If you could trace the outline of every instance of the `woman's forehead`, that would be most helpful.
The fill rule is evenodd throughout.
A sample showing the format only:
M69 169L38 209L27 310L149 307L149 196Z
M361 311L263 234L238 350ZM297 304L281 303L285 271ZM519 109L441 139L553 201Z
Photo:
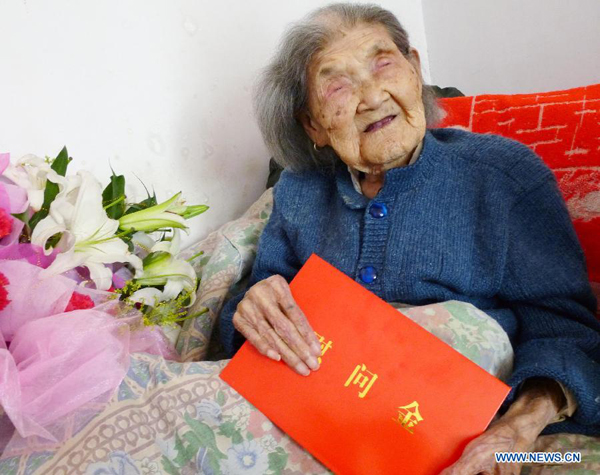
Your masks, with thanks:
M313 73L319 76L326 76L330 74L349 58L363 59L369 59L383 53L399 52L387 30L383 25L375 24L361 24L353 27L341 27L331 41L314 55L309 66Z

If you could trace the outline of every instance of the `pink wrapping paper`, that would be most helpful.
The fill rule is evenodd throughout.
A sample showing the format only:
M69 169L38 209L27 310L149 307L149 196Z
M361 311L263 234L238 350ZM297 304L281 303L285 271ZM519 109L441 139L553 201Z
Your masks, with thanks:
M104 394L109 395L120 384L128 369L129 341L130 336L128 325L103 312L90 309L60 314L32 321L19 329L8 350L0 350L0 368L7 369L7 375L0 384L0 402L21 436L26 438L33 435L52 440L56 439L46 427L56 423L64 416Z
M0 313L0 329L6 341L11 341L16 330L26 323L41 318L61 313L64 311L77 284L73 280L60 276L49 279L39 279L41 268L24 261L0 261L0 271L5 275L10 284L5 287L8 292L10 302Z
M40 279L41 268L27 262L0 260L0 270L8 279L8 297L11 301L0 313L0 403L17 431L7 450L27 446L29 438L35 437L37 447L44 441L52 445L66 439L70 434L63 422L66 415L82 414L74 419L87 420L102 409L102 405L108 401L128 371L130 353L139 351L162 355L168 359L178 360L178 355L158 327L144 327L141 312L121 304L112 293L78 287L75 281L62 276ZM96 304L94 308L63 313L74 290L91 297Z

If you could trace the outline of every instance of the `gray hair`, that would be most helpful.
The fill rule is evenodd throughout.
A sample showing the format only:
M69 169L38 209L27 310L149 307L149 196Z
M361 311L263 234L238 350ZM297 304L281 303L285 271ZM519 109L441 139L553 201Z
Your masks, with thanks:
M329 18L333 18L350 27L360 23L379 24L385 27L401 53L408 58L410 53L410 45L407 33L392 13L376 5L370 4L359 4L337 3L315 10L302 20L291 27L284 36L278 50L271 62L264 71L255 91L254 104L258 124L267 146L280 166L296 171L311 169L331 169L339 159L337 155L331 147L324 147L317 152L299 120L299 113L308 110L307 68L314 54L323 48L335 35L331 23L323 20ZM433 91L424 84L422 91L422 97L427 125L431 127L443 116Z

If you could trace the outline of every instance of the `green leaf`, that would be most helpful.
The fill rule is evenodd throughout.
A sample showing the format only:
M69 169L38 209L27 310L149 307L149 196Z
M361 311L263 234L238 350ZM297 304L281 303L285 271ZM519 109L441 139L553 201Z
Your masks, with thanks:
M12 216L17 219L21 221L27 225L28 223L28 212L26 211L22 213L13 213Z
M68 165L73 159L68 156L68 152L66 146L64 146L55 159L52 164L51 167L57 174L64 177L65 176Z
M226 397L224 392L220 390L219 390L216 396L216 402L221 406L223 406L224 405L226 401Z
M254 438L253 434L250 432L248 432L247 435L247 439L248 441L252 441Z
M183 451L184 449L182 441L178 434L179 433L175 433L175 445L174 447L175 449L178 453Z
M103 199L103 206L105 209L109 218L118 220L125 212L125 177L121 175L112 174L110 182L104 190L102 195Z
M218 450L216 443L216 439L213 431L208 425L204 423L191 418L187 413L184 418L187 423L190 427L195 435L198 437L201 448L202 447L215 448L213 449Z
M176 432L175 437L175 450L177 451L177 455L173 461L179 466L181 467L185 465L195 456L196 451L190 455L189 451L187 450L178 434Z
M192 457L197 454L201 446L200 440L193 431L189 431L182 436L188 443L186 451L193 453Z
M40 210L33 215L29 222L30 230L33 231L37 224L48 215L51 203L54 201L59 191L58 185L47 180L44 192L44 201ZM51 167L58 175L65 176L68 165L72 159L68 155L66 145L61 151L53 162Z
M225 422L220 425L219 429L219 433L224 436L231 438L236 429L235 428L235 423L233 422Z
M236 429L232 435L232 443L235 444L240 444L244 441L243 436L242 436L240 431Z
M208 458L208 462L212 469L214 474L219 475L222 473L220 466L219 459L226 458L225 456L220 456L212 450L209 449L207 454Z
M224 423L220 425L219 430L219 434L228 437L232 439L232 444L239 444L243 442L243 437L240 430L235 428L235 423L230 421Z
M161 462L164 470L170 475L180 475L180 471L167 457L163 455L161 459Z
M288 454L279 446L276 451L268 454L269 465L269 469L273 471L276 474L280 474L287 464Z

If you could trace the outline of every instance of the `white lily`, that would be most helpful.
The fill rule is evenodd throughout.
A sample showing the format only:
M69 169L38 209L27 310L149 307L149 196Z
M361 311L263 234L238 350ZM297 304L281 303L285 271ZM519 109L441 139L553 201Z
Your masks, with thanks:
M154 307L159 302L164 301L163 295L162 291L156 288L152 287L147 287L134 292L129 298L130 301L147 305Z
M154 244L151 249L151 252L156 252L160 251L169 253L177 257L181 249L181 232L177 229L173 229L173 235L170 240L159 241Z
M137 291L130 297L131 300L154 306L157 301L165 301L177 298L182 291L189 292L191 297L189 305L194 302L197 283L196 273L190 263L176 257L180 250L181 236L179 231L175 228L173 238L169 241L164 241L154 244L149 255L143 260L143 270L136 274L135 282L143 286L165 286L163 291L152 287L148 287Z
M131 236L131 240L134 245L136 255L143 259L151 252L151 250L156 243L155 239L154 239L148 234L144 232L136 232Z
M52 237L60 233L61 237L55 248L60 251L53 263L39 275L45 276L56 275L80 266L89 268L91 278L98 289L105 290L110 288L112 281L112 270L104 265L111 263L130 263L138 273L142 268L142 261L128 250L127 244L115 236L119 226L118 220L109 219L102 205L102 186L89 172L80 171L76 176L70 177L64 189L55 199L50 206L49 215L38 223L32 234L32 243L41 246L47 255L52 252L52 248L46 249L47 242Z
M48 180L64 187L66 179L56 173L48 162L41 158L31 154L23 156L15 165L10 164L2 174L26 191L28 196L29 205L33 211L39 211L43 205L45 188Z

